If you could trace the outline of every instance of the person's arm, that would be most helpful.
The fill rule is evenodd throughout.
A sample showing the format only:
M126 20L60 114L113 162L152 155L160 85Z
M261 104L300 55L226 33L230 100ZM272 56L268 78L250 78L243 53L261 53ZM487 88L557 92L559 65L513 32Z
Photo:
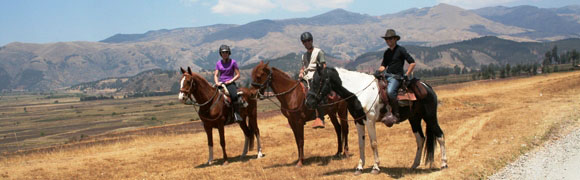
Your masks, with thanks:
M240 73L238 68L236 68L235 71L235 76L230 80L226 82L226 84L230 84L238 79L239 79L240 75Z
M220 86L221 84L221 82L219 82L219 77L218 79L219 74L219 70L216 69L214 72L214 81L217 86Z
M406 76L410 76L414 69L416 64L413 62L414 63L410 63L408 69L406 73Z

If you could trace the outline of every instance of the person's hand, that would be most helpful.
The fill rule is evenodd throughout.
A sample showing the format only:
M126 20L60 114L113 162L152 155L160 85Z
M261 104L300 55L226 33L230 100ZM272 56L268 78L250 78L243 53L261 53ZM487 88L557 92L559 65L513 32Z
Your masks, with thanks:
M299 73L299 79L303 79L303 73Z
M376 70L373 75L375 78L380 79L381 77L381 72L378 70Z
M222 82L218 82L217 81L216 86L218 86L218 87L222 85Z
M403 79L406 81L408 81L409 80L407 75L403 75Z

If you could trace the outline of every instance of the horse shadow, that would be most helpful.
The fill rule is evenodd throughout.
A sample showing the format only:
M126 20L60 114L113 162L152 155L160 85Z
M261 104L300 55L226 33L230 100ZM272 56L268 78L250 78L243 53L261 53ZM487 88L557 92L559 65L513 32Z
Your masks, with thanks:
M228 163L242 162L246 162L253 159L257 159L257 155L246 155L245 157L241 157L241 155L237 155L239 156L232 157L228 159ZM212 164L207 164L207 162L201 164L195 167L196 168L203 168L215 166L219 166L223 165L224 161L223 157L222 159L215 159L213 162L212 160ZM266 156L267 155L263 154L262 158Z
M305 166L313 164L317 164L320 166L327 166L331 161L332 160L339 160L347 158L351 156L347 156L339 155L340 156L334 155L330 155L328 156L314 156L304 159L303 164L303 166ZM292 161L294 162L283 164L276 164L271 166L265 167L265 169L294 166L298 163L298 160Z
M395 179L399 179L405 177L405 175L414 174L427 174L440 171L443 170L438 168L424 169L412 169L408 167L383 167L379 166L381 170L380 173L382 173L386 174ZM340 169L333 171L323 173L324 176L337 175L348 173L354 173L355 171L354 169L350 168L348 169ZM369 173L373 170L370 166L369 168L363 169L363 173Z

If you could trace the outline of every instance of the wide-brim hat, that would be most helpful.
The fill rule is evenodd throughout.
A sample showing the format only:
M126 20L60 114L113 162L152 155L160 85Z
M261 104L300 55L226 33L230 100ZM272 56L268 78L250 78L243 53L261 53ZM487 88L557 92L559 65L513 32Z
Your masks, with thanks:
M398 40L400 40L401 39L399 35L396 34L395 30L391 29L387 29L387 30L384 36L382 36L382 38L387 39L394 37L395 38Z

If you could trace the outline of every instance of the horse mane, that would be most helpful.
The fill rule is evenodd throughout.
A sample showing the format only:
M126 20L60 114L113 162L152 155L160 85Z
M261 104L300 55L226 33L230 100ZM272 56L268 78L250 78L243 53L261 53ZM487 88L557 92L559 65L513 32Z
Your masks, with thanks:
M195 79L196 82L200 82L201 84L199 85L203 85L206 86L211 87L211 84L203 77L201 75L194 72L192 72L191 75L193 79Z
M272 71L276 71L280 74L283 74L282 78L283 76L284 80L292 81L296 81L296 80L291 78L288 74L285 74L287 73L277 68L273 67L271 67Z
M355 71L351 71L343 68L335 68L337 71L343 83L343 87L345 85L353 87L358 87L362 88L367 87L367 86L370 82L375 81L375 77L373 76L368 74Z

